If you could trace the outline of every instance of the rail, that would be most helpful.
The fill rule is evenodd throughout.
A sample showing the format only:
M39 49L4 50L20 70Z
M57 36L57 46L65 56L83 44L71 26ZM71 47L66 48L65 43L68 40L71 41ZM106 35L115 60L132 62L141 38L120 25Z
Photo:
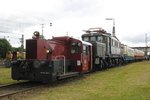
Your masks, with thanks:
M42 86L41 85L40 83L26 82L22 82L22 83L11 84L3 85L0 86L0 100L1 98L12 97L12 95L27 91L38 87L38 86Z

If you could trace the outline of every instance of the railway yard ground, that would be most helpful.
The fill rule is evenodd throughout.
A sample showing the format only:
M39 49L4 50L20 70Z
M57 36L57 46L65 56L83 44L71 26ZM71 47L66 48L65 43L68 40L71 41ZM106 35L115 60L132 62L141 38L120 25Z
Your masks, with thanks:
M137 62L122 66L109 69L102 71L97 72L84 75L81 77L79 77L68 79L62 82L61 81L57 82L51 84L51 83L43 85L42 86L22 93L16 94L11 98L10 96L9 100L150 100L150 61L144 61L142 62ZM11 79L10 74L11 69L9 68L0 67L0 85L15 83L19 82Z
M18 81L12 80L11 77L11 68L6 68L2 66L0 66L0 87L2 85L9 84L18 83Z

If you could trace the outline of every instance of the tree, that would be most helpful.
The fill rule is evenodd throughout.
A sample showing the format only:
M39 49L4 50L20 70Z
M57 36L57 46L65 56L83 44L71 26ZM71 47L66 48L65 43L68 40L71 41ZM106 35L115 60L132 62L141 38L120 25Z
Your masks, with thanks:
M12 47L12 51L19 51L17 52L25 51L25 49L22 50L22 47Z
M6 52L7 52L12 50L12 47L9 42L5 39L0 39L0 58L5 58Z

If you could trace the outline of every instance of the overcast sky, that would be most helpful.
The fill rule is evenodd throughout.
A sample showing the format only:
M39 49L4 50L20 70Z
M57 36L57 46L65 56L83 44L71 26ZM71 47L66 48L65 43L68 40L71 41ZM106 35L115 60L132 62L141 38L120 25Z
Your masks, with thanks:
M116 31L116 35L122 43L126 44L130 46L145 46L145 35L147 32L148 41L150 41L150 13L149 15L150 5L149 0L0 0L0 38L5 37L10 41L13 46L20 46L19 38L21 38L21 34L24 34L25 38L27 39L32 37L33 32L37 30L41 32L41 25L39 24L44 24L44 35L47 39L53 36L62 36L67 35L72 36L79 39L84 32L81 30L86 30L92 27L100 27L104 28L107 32L112 33L112 28L113 22L110 20L104 20L107 18L114 18L115 20ZM50 21L52 24L52 26L49 26ZM148 44L150 47L150 42Z

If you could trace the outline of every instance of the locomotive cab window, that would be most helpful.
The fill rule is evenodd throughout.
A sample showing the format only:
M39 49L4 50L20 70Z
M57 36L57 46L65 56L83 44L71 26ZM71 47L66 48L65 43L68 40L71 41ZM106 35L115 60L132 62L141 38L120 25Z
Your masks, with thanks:
M71 45L71 52L72 54L76 53L80 53L80 51L81 43L76 43L74 41Z
M99 42L103 42L103 36L98 36L97 39Z
M84 42L85 41L89 41L89 37L83 37Z
M96 36L92 36L91 39L91 41L96 41Z
M84 45L83 46L83 54L85 55L89 54L89 47Z

